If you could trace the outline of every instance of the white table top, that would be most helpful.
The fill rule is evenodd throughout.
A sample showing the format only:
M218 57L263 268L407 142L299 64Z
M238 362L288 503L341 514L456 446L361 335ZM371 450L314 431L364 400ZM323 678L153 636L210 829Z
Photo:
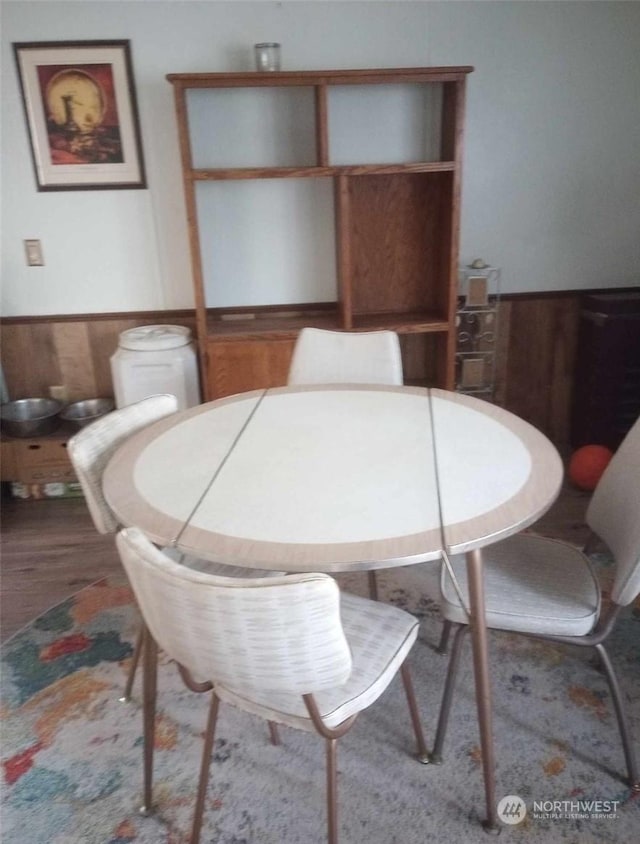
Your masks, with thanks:
M444 548L452 554L483 546L518 531L535 521L551 504L559 492L563 467L555 448L539 431L511 414L483 401L436 389L337 385L331 386L282 388L246 393L194 408L166 419L135 435L117 452L105 471L104 489L107 500L123 525L135 524L160 545L175 544L184 551L219 562L258 568L336 571L379 568L437 559Z

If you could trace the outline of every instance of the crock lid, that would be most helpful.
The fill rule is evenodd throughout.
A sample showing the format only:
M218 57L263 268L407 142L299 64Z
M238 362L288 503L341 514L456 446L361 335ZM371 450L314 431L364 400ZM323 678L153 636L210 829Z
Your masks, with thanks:
M143 351L155 351L180 347L189 344L191 337L191 330L187 327L175 325L148 325L126 330L119 335L119 346L125 349Z

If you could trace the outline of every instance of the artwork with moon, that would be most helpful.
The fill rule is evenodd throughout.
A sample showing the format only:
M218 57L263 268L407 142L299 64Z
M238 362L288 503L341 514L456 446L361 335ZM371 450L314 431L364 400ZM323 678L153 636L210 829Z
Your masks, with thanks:
M52 164L80 164L119 163L123 161L123 154L112 68L109 64L89 64L77 66L38 65L38 76L46 116L47 136Z

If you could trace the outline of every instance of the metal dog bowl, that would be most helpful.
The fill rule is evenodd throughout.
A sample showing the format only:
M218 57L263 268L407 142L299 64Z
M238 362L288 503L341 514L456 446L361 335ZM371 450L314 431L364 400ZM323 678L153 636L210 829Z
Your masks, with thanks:
M0 407L0 427L3 432L13 437L32 437L46 435L56 430L60 424L59 414L63 407L63 403L57 400L48 398L27 398L7 402Z
M110 412L115 408L115 404L112 398L93 398L71 403L61 412L60 417L64 420L80 428L85 426L91 423Z

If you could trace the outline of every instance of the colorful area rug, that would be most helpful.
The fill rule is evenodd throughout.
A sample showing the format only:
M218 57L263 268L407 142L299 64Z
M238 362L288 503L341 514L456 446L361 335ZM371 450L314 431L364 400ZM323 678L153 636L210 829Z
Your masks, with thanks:
M125 581L103 580L40 617L5 644L2 665L3 844L181 844L188 841L208 697L184 690L174 666L164 659L160 667L154 815L143 818L139 813L142 773L140 682L130 705L119 702L138 622ZM624 782L624 758L605 678L590 664L588 653L504 634L491 634L498 796L520 797L528 812L519 823L503 827L501 838L522 842L628 842L640 840L640 800L633 800ZM422 766L412 758L412 735L402 686L397 680L338 745L341 844L422 844L426 841L470 844L489 840L479 824L484 804L470 656L467 644L442 766ZM321 844L325 839L324 745L320 738L281 727L282 746L269 744L267 724L224 705L221 709L202 844ZM433 567L422 566L381 573L381 596L421 617L421 636L410 658L428 744L433 738L447 660L434 651L440 629L437 608L423 589ZM633 733L640 738L640 606L626 612L610 642L628 702ZM342 587L364 592L365 575L344 579ZM604 579L610 575L604 557L599 559Z

